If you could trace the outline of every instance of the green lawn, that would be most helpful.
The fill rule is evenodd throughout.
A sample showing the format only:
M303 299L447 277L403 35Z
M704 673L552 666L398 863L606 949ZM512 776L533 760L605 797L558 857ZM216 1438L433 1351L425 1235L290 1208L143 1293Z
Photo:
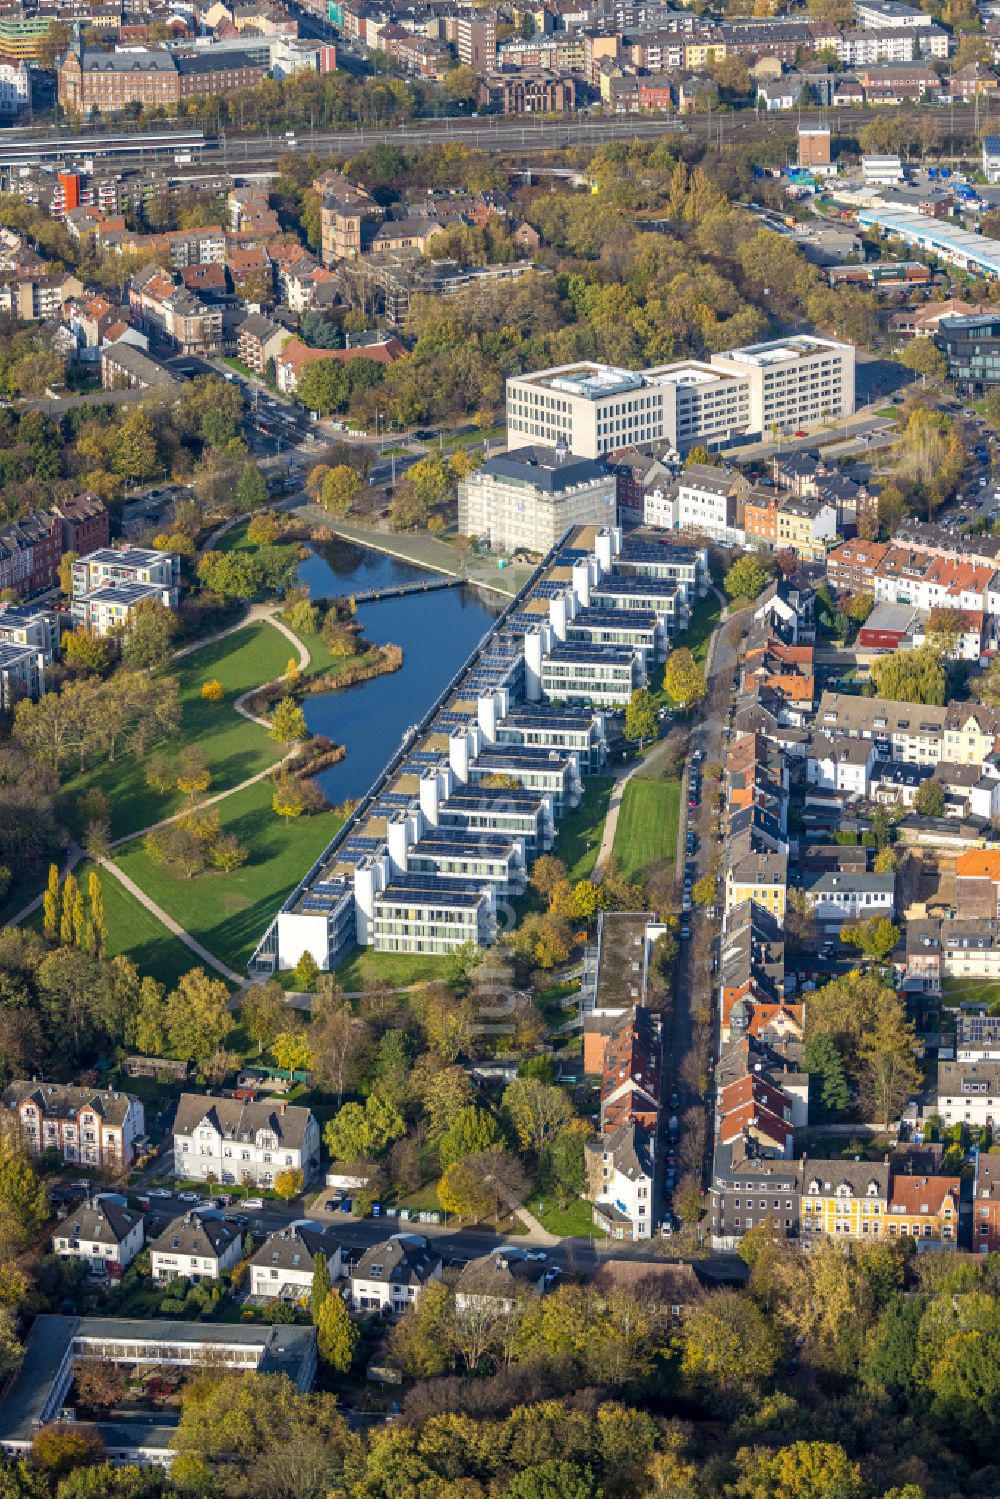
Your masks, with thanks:
M704 666L707 655L710 637L718 622L721 614L721 606L718 596L713 591L697 602L691 612L690 622L687 629L679 634L673 642L675 648L679 646L688 648L700 665Z
M278 818L271 809L271 785L265 780L234 794L218 805L222 830L235 833L251 854L245 866L231 874L207 872L190 880L152 863L139 840L128 845L116 856L123 869L149 896L219 959L238 972L244 967L272 915L339 828L341 821L331 810L317 816L288 820Z
M649 780L635 777L625 787L620 808L613 849L614 856L626 877L633 879L639 877L650 863L661 860L673 862L676 852L680 811L680 782L676 780Z
M995 1012L1000 1011L1000 981L991 981L969 976L971 977L946 977L942 979L943 1005L957 1007L960 1003L973 1001L984 1002Z
M176 662L180 686L182 716L179 732L149 752L166 751L174 755L187 745L196 744L205 756L212 773L211 794L224 790L280 761L281 751L263 728L234 713L233 702L239 695L280 675L285 670L292 648L289 641L271 626L259 621ZM144 783L144 760L123 757L113 764L105 763L67 781L63 788L65 813L76 833L75 802L80 793L92 786L102 786L111 800L111 837L125 836L181 809L185 798L179 791L164 795L151 791ZM215 703L200 698L201 685L212 678L220 680L226 693L223 701Z
M189 948L170 932L107 870L99 870L108 927L108 956L124 954L134 962L142 976L149 975L170 988L174 987L180 976L199 964L198 958ZM86 892L88 876L93 866L88 861L77 868L76 874L82 889Z
M339 981L346 992L358 992L375 983L381 982L400 988L419 982L444 978L449 970L449 958L437 955L377 952L369 948L358 948L335 969Z
M596 1226L593 1219L593 1205L582 1199L575 1199L565 1208L560 1208L555 1201L548 1201L536 1193L524 1205L542 1224L546 1230L561 1237L588 1237L603 1238L607 1237L604 1231ZM544 1204L542 1212L538 1211L539 1200Z
M555 852L566 863L569 879L574 883L591 875L596 860L613 784L613 777L607 773L588 777L583 780L583 795L580 805L558 823L558 835Z

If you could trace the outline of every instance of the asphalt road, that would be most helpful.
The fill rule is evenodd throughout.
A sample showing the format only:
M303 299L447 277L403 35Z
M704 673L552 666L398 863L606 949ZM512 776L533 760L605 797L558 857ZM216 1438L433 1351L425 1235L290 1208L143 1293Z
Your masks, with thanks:
M693 1037L691 999L696 993L709 991L712 984L711 968L697 964L693 939L682 944L678 962L675 996L673 1048L678 1064L690 1048ZM688 777L686 773L682 782L681 823L697 833L697 846L694 858L693 882L711 872L712 860L719 841L712 827L717 815L717 788L703 777L701 801L694 814L688 814ZM701 765L725 763L724 720L715 712L709 711L692 725L689 744L690 753L702 751ZM718 682L734 683L737 660L733 625L726 624L718 631L709 682L716 691ZM676 1083L683 1108L703 1102L678 1077ZM697 926L710 919L694 909L688 918L694 935ZM730 693L725 701L733 700Z
M357 1219L350 1215L269 1202L263 1212L250 1213L248 1227L258 1239L302 1219L333 1229L348 1258L355 1262L367 1249L394 1234L406 1232L424 1235L448 1265L460 1267L470 1260L497 1248L535 1250L532 1238L522 1235L503 1237L487 1229L404 1223L395 1218ZM568 1239L544 1250L547 1264L570 1274L588 1274L609 1258L655 1259L659 1241L655 1240L632 1245L580 1237ZM175 1200L151 1199L146 1239L154 1238L174 1216L192 1206ZM746 1270L738 1256L713 1255L705 1264L706 1272L722 1280L742 1279ZM238 1206L225 1212L232 1215L241 1211Z

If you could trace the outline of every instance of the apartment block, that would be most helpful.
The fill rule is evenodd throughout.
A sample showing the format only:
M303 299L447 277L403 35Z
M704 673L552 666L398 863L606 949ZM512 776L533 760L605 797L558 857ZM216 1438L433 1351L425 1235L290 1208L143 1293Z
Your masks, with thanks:
M58 583L60 558L62 554L61 524L54 512L38 511L15 522L0 526L0 589L9 590L24 599Z
M971 1129L987 1127L991 1128L1000 1122L1000 1061L976 1061L972 1062L940 1061L938 1065L936 1110L946 1128L958 1124L965 1124Z
M57 1149L65 1162L108 1169L130 1166L138 1152L138 1142L145 1136L145 1116L143 1102L129 1094L65 1085L16 1081L7 1086L0 1098L0 1103L17 1116L29 1151L36 1155L49 1148Z
M562 440L574 453L593 458L631 446L658 443L681 454L697 443L718 443L738 437L796 430L799 426L851 415L855 398L853 345L801 335L714 355L709 364L690 361L635 372L587 361L509 378L507 385L508 446L514 449L541 441L551 446Z
M487 539L494 552L524 551L545 555L570 526L577 525L613 526L617 523L616 478L592 460L574 456L564 444L551 448L532 446L493 457L458 485L458 531L467 536Z
M460 63L470 66L477 73L484 73L495 68L497 52L496 18L494 13L484 10L476 13L460 14L454 20L454 43Z
M889 1168L887 1164L865 1162L809 1160L805 1164L801 1202L801 1231L804 1239L821 1234L839 1238L874 1238L886 1236L886 1220L889 1198Z
M774 551L791 550L804 562L823 561L830 543L837 537L837 512L834 506L818 498L780 495L772 491L753 490L744 507L744 528L747 540Z
M307 1183L318 1169L320 1148L319 1127L309 1109L287 1105L282 1101L253 1103L234 1098L208 1098L194 1094L181 1094L173 1127L174 1149L178 1172L189 1179L205 1181L210 1178L225 1184L273 1185L275 1176L283 1170L301 1171Z
M12 644L0 640L0 708L9 711L20 701L25 698L36 700L45 690L44 659L38 651L30 647Z
M667 499L672 502L672 527L726 543L742 544L744 507L750 492L750 484L743 475L710 465L693 463L686 468L667 492Z

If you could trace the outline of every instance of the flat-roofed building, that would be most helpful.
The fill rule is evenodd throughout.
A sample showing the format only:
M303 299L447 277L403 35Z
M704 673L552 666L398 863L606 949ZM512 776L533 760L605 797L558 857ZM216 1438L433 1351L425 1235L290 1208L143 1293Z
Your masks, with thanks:
M555 749L510 745L483 747L469 764L468 785L490 783L497 777L510 778L522 789L551 796L554 816L559 818L579 804L582 788L574 758Z
M567 626L567 641L594 645L623 646L640 655L647 671L666 655L666 635L655 612L639 609L607 609L591 606L577 611Z
M428 828L405 853L405 869L407 873L439 876L479 881L493 885L498 896L522 895L527 881L523 847L519 839L508 834L458 828Z
M290 1325L215 1325L198 1322L45 1315L35 1316L26 1340L24 1357L6 1392L0 1411L0 1446L7 1454L28 1455L39 1428L61 1419L79 1361L98 1360L120 1365L237 1371L243 1376L255 1373L285 1375L300 1393L312 1388L317 1364L315 1328ZM133 1412L127 1422L96 1423L108 1459L113 1463L142 1464L153 1462L169 1467L176 1428L156 1413Z
M745 347L712 356L713 367L747 379L749 387L748 432L768 433L775 429L783 431L849 416L855 409L855 353L852 345L809 335L796 335L789 338Z
M489 947L496 939L496 903L494 887L469 880L407 873L393 877L388 885L374 896L372 926L374 947L377 951L445 954L469 942L477 947Z
M541 703L523 703L508 711L497 723L495 734L497 745L517 744L568 751L576 757L579 770L583 775L595 773L606 763L607 745L603 712L591 708Z
M799 426L847 416L855 410L854 346L809 335L794 335L786 339L744 347L713 355L710 363L688 361L636 371L590 362L556 367L510 378L507 383L508 444L511 450L541 442L552 446L561 440L574 452L593 458L628 447L652 444L683 453L696 443L719 444L738 436L793 430Z
M547 553L570 526L578 525L613 526L617 521L615 476L589 458L577 457L563 444L552 447L532 446L493 456L458 485L458 529L463 535L488 538L492 550Z
M8 603L0 603L0 642L31 649L39 654L46 665L54 660L59 641L59 621L56 612L34 605L16 605Z
M593 703L603 707L627 707L634 690L645 685L646 675L640 658L633 650L623 647L602 647L568 643L556 645L543 656L541 664L542 695L552 702Z
M148 602L168 603L163 590L155 585L125 582L117 584L108 583L82 595L74 596L72 606L74 620L92 634L103 637L125 626L132 612L139 606Z
M542 853L551 850L554 832L551 799L545 794L481 786L461 787L452 791L440 805L439 824L442 828L457 827L476 830L505 832L524 841L526 859L531 862Z
M21 700L27 698L37 700L45 690L45 667L43 655L32 647L15 644L0 639L0 708L9 711Z
M639 578L623 573L614 572L603 576L590 589L590 604L605 611L618 610L627 612L649 610L655 612L666 635L671 636L686 628L690 616L688 584L672 580L656 578Z

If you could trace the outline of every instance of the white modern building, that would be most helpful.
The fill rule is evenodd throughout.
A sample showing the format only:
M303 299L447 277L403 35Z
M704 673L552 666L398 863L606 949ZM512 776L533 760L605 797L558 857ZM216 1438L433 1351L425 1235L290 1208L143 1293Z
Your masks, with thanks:
M21 699L30 698L35 701L45 690L45 668L42 654L30 647L10 644L0 639L0 708L10 711Z
M572 452L594 459L630 446L657 444L680 455L696 444L718 445L735 439L787 431L852 414L855 405L854 346L809 335L795 335L785 339L739 348L712 356L711 363L688 361L634 372L588 361L515 376L507 380L507 420L509 449L563 442Z
M16 64L8 62L0 64L0 115L14 116L29 105L31 97L30 69L25 61Z
M130 1208L115 1196L106 1194L76 1205L53 1233L53 1251L59 1258L85 1260L91 1273L117 1279L142 1250L144 1239L144 1219L142 1214Z
M554 447L534 446L494 456L458 485L458 532L469 537L487 538L493 551L512 552L521 549L541 556L548 552L571 525L615 526L617 520L616 481L607 470L588 458L578 458L563 444Z
M150 1267L153 1280L161 1282L183 1277L195 1282L219 1279L234 1268L242 1255L242 1234L238 1225L213 1212L200 1213L196 1211L171 1221L157 1239L150 1242Z
M179 1101L173 1127L174 1156L177 1175L189 1180L204 1181L210 1178L224 1184L273 1186L276 1175L284 1171L301 1171L307 1184L318 1170L320 1151L320 1128L309 1109L269 1100L250 1102L242 1099L183 1093Z
M994 184L1000 182L1000 136L994 135L985 135L982 141L982 168L988 182Z
M865 186L897 186L905 181L905 170L899 156L889 155L872 155L862 157L862 170Z
M53 611L30 604L18 605L0 602L0 642L27 648L35 652L40 656L43 665L50 665L54 661L59 642L59 616Z
M156 600L172 610L178 605L181 560L177 555L146 548L100 548L73 563L71 613L75 623L101 636L125 624L132 610L146 600Z
M921 30L933 25L933 18L925 11L905 4L898 0L855 0L854 10L856 22L861 28L878 30L893 29Z

